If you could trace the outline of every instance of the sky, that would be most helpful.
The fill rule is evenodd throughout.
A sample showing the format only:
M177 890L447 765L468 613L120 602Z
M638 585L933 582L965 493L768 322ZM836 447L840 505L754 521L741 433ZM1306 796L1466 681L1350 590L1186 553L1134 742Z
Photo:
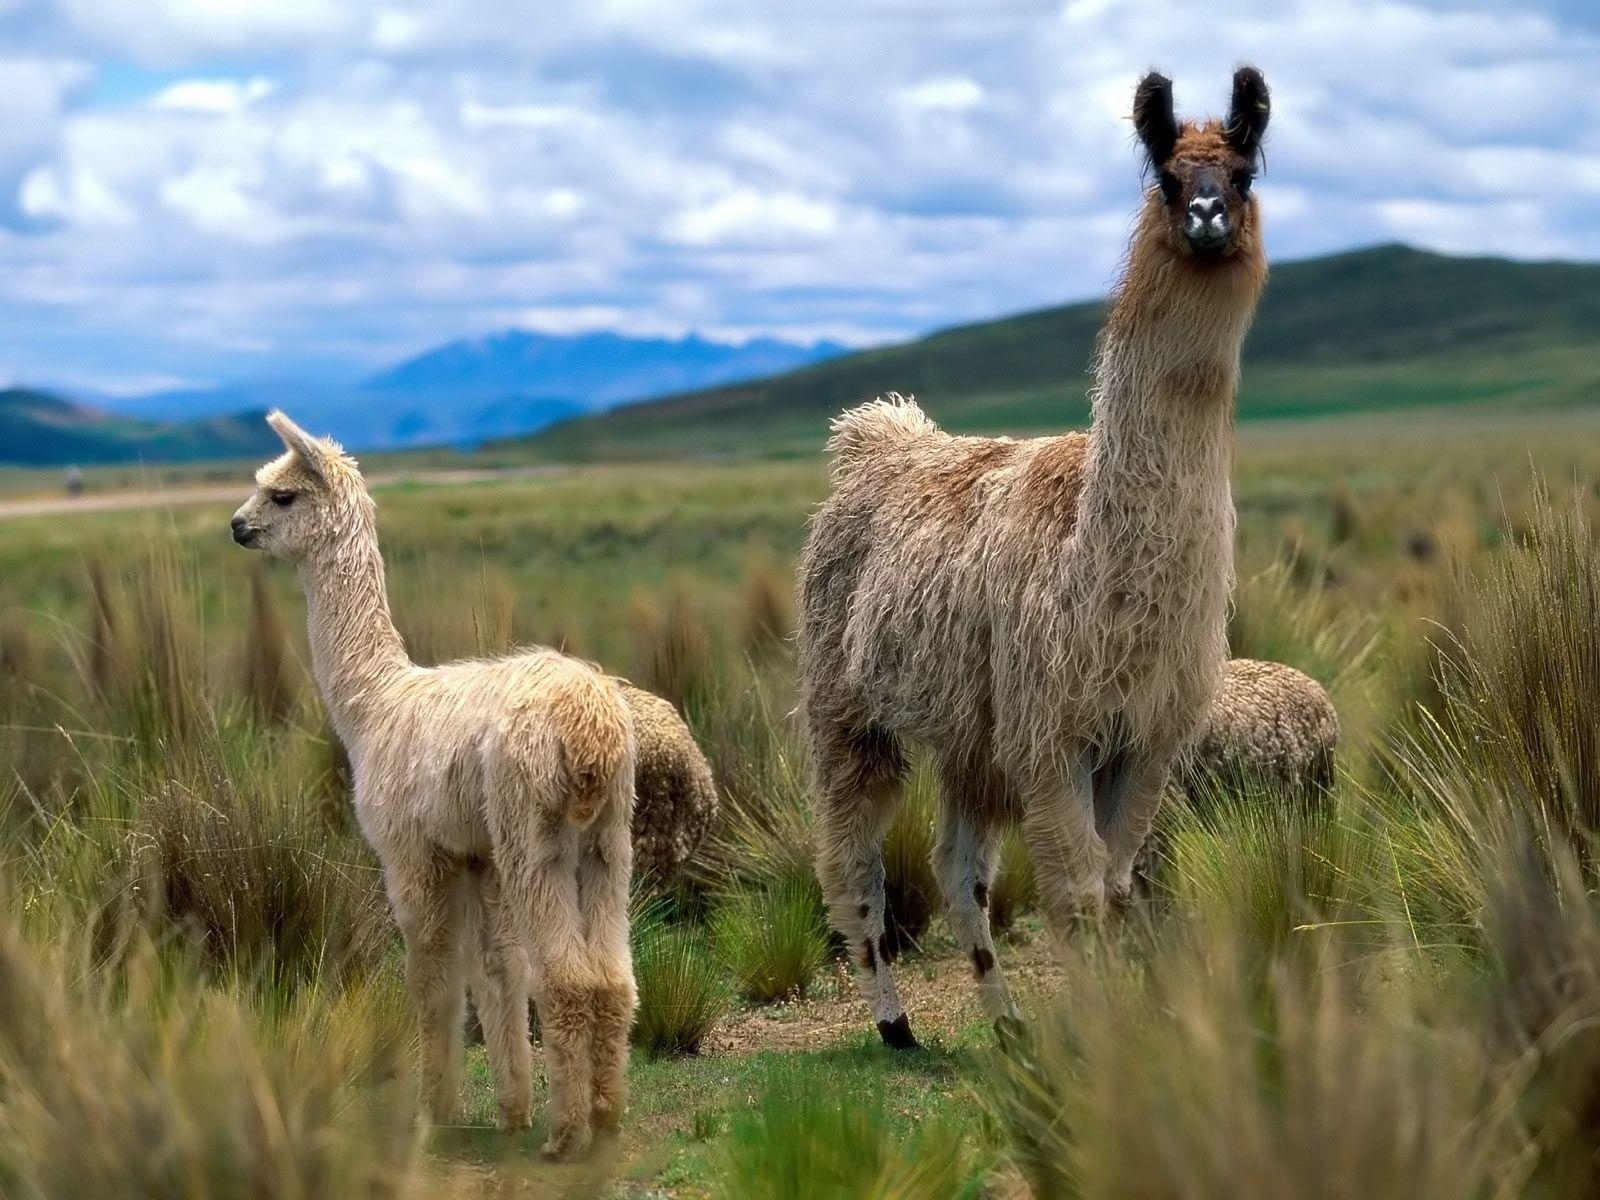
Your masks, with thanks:
M1600 261L1600 8L1589 0L1512 4L1377 0L1236 0L1218 5L1147 0L442 0L402 5L348 0L0 0L0 380L123 394L263 376L349 380L441 342L507 328L884 342L960 322L1101 294L1113 279L1142 181L1127 115L1136 78L1153 65L1172 76L1183 115L1220 114L1236 63L1259 64L1275 96L1261 196L1271 254L1283 260L1395 240L1450 252Z

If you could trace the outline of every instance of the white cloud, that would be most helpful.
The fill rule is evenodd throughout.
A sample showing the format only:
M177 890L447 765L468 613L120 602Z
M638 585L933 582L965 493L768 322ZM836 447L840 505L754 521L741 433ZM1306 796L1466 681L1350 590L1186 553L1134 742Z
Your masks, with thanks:
M45 372L74 338L95 356L121 356L129 373L215 374L268 367L285 352L356 365L495 324L807 333L871 340L1102 290L1115 267L1141 177L1126 118L1133 82L1152 63L1171 73L1185 114L1218 113L1236 61L1258 60L1274 86L1275 113L1262 192L1270 243L1281 256L1400 237L1443 249L1600 257L1592 211L1600 191L1600 45L1593 34L1535 10L1465 9L1408 0L1242 0L1221 10L1154 0L1078 0L1059 8L999 0L978 12L957 0L826 0L790 7L745 0L386 0L33 0L25 26L0 4L0 45L28 44L28 54L0 59L0 328L32 331L0 344L0 369Z
M275 83L269 79L258 77L243 81L224 79L189 79L171 84L151 97L146 103L152 110L216 117L236 116L251 105L269 96L275 89Z
M901 95L903 102L915 112L966 113L981 104L985 95L984 89L972 79L958 75L933 78L915 84L902 90Z
M668 236L689 245L703 247L732 245L780 245L794 241L812 241L830 236L838 229L841 220L836 206L827 201L795 192L766 192L742 186L675 215L667 225Z
M59 0L59 12L68 28L115 55L157 65L183 64L214 53L306 50L349 34L356 6L339 0L78 0Z

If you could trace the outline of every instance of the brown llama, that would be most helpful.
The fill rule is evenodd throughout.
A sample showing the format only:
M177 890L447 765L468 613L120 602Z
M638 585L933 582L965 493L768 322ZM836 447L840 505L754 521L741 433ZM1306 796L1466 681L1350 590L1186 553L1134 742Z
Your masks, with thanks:
M381 861L386 889L405 941L407 984L420 1026L422 1100L433 1122L446 1122L456 1110L468 971L489 1052L502 1128L519 1129L530 1125L532 1059L527 1013L530 972L550 1078L548 1157L564 1157L581 1149L591 1131L613 1133L623 1113L629 1030L635 1003L627 914L636 749L629 711L614 682L587 664L538 647L508 657L424 667L413 664L391 619L373 502L354 460L275 411L267 419L288 450L257 473L257 489L231 520L235 542L294 562L306 597L313 670L336 729L352 760L356 817Z
M950 436L897 394L844 413L833 425L833 492L814 517L799 568L801 703L815 774L818 868L834 924L845 937L883 1040L896 1048L916 1045L894 983L885 925L882 841L902 789L908 741L932 751L941 789L941 816L935 863L957 936L970 956L990 1015L1009 1014L1009 997L995 960L986 907L1002 822L1020 816L1047 913L1058 933L1130 896L1132 863L1152 824L1174 759L1208 713L1226 659L1225 612L1231 587L1234 518L1229 479L1240 350L1267 275L1252 184L1269 111L1267 85L1256 69L1236 71L1227 121L1179 125L1168 79L1152 72L1136 88L1133 119L1153 173L1096 355L1090 432L1026 440Z

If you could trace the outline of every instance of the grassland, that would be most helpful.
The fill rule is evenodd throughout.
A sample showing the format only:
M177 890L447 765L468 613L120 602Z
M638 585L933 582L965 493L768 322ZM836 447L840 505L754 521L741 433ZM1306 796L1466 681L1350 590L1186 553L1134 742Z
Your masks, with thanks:
M924 863L931 795L920 776L890 842L897 919L920 934L904 975L928 1050L900 1057L876 1047L821 926L808 860L803 764L790 724L789 568L826 474L815 457L717 464L617 465L384 486L377 491L398 623L421 662L541 640L565 645L679 699L713 762L726 813L688 878L638 899L637 948L645 1002L627 1133L616 1158L577 1169L535 1166L536 1139L496 1135L482 1051L474 1051L460 1127L420 1133L410 1116L410 1037L393 934L369 856L352 826L340 757L308 681L294 582L228 544L225 503L0 522L0 805L7 836L0 900L0 1194L22 1196L446 1196L585 1194L781 1197L1020 1195L1119 1197L1565 1196L1594 1193L1600 1047L1600 943L1593 836L1600 824L1599 445L1581 414L1550 411L1518 421L1460 412L1423 424L1413 413L1245 424L1236 474L1241 582L1233 650L1296 664L1330 687L1346 728L1337 792L1316 811L1255 791L1168 811L1170 852L1152 898L1127 922L1050 957L1014 852L1002 888L1015 915L1001 952L1037 1015L1024 1042L1001 1053L946 938Z

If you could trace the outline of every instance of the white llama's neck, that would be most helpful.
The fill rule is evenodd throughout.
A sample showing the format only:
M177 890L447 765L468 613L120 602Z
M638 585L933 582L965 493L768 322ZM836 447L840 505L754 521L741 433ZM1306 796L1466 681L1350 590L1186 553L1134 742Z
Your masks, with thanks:
M333 552L302 564L299 572L307 602L308 630L314 675L340 738L354 751L378 704L385 685L412 664L391 618L382 559L374 528L351 533Z

